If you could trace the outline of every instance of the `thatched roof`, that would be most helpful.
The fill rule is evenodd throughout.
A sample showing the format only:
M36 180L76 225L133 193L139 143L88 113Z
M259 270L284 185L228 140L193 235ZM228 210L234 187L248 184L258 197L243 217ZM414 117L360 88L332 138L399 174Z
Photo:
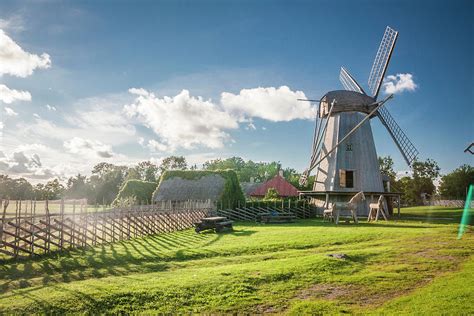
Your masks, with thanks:
M224 205L228 207L235 207L245 201L236 173L232 170L218 170L214 171L202 170L168 170L163 173L160 179L158 186L153 195L153 201L175 201L198 200L207 200L209 199L217 204Z
M155 193L154 198L155 201L171 201L200 200L211 199L213 202L219 200L223 192L225 183L225 179L221 176L217 174L211 174L195 179L184 179L180 177L173 177L168 179L164 179L160 184Z
M253 192L256 188L262 184L263 183L249 182L241 182L240 184L243 192L245 196L250 196L251 192Z

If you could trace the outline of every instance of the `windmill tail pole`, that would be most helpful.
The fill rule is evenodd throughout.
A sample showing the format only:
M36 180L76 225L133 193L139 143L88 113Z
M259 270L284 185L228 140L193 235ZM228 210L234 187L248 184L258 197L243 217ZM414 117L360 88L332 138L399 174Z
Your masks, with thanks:
M372 117L374 113L390 99L393 98L393 94L391 94L383 100L379 102L373 103L375 104L379 103L378 104L374 110L373 110L360 122L345 136L330 150L320 159L313 165L309 168L309 172L315 168L317 166L327 157L342 143L359 128L368 120Z

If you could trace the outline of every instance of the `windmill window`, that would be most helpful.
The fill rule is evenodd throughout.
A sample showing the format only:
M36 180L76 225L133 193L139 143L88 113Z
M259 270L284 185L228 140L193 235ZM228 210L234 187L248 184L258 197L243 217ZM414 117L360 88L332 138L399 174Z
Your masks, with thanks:
M339 172L339 183L340 187L345 188L353 188L354 186L354 170L348 170L340 169Z
M352 144L346 144L346 151L348 151L352 152Z

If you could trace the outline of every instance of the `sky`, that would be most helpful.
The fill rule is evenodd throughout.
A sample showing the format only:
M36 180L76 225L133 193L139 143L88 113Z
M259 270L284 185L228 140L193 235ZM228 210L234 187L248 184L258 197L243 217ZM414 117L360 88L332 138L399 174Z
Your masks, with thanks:
M297 98L320 99L327 91L343 89L338 77L341 66L345 66L363 87L367 87L367 79L384 30L388 25L400 32L382 90L382 96L392 92L396 96L385 106L420 152L420 159L433 158L440 166L444 174L463 164L474 164L473 156L462 152L474 139L474 53L474 6L472 1L162 1L5 1L0 3L0 173L36 182L58 177L63 180L76 173L89 174L95 164L102 161L129 165L145 160L157 162L170 155L184 155L190 164L200 165L206 160L238 156L255 161L278 161L301 172L308 167L314 127L315 103L297 102ZM397 171L403 175L409 168L385 129L376 118L371 120L378 156L392 156Z

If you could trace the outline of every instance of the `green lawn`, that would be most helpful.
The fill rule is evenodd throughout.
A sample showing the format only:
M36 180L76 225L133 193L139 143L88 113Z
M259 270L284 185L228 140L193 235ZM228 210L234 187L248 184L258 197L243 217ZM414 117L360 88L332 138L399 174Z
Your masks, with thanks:
M387 222L334 225L317 220L303 220L293 224L276 225L236 224L234 232L221 234L207 233L195 234L192 230L137 239L82 251L73 251L32 260L2 262L0 273L0 313L19 313L144 312L259 313L268 312L298 314L306 313L417 314L474 314L474 235L471 227L460 241L456 237L461 211L443 208L402 208L402 219ZM336 259L327 255L344 252L348 259Z

